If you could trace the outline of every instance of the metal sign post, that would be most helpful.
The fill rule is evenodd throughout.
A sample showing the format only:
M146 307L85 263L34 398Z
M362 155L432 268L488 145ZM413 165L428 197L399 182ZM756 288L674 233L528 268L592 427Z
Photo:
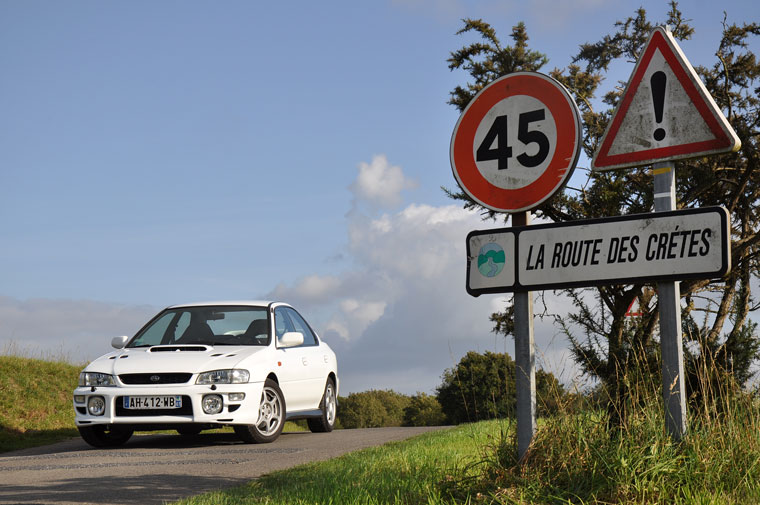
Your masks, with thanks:
M450 157L453 174L462 190L479 204L494 211L512 214L513 227L526 227L530 220L529 211L553 196L565 183L575 168L582 147L582 128L580 112L573 99L562 85L551 77L535 72L518 72L501 77L481 90L466 107L455 126L450 147ZM516 292L514 298L518 457L522 461L527 452L536 429L536 392L532 301L530 291L523 289ZM468 292L476 297L479 293L469 289L470 279L474 277L478 287L494 292L508 292L500 286L514 284L517 260L514 235L502 234L499 238L486 236L468 240Z
M736 151L740 148L740 140L678 45L668 27L656 27L652 32L592 160L592 170L599 171L653 164L655 213L675 210L675 167L672 161ZM677 280L657 283L660 318L663 392L666 429L674 440L682 439L687 429L680 308L680 287Z
M687 425L681 320L680 299L680 287L677 281L657 283L657 289L660 312L660 332L662 359L662 378L666 428L673 440L681 440L686 433ZM675 166L673 161L653 164L655 213L675 210L676 205L675 192Z
M536 392L533 305L531 291L521 290L514 293L515 355L515 378L518 458L521 462L526 455L536 430ZM529 210L521 213L512 214L513 226L526 226L530 224L531 217Z

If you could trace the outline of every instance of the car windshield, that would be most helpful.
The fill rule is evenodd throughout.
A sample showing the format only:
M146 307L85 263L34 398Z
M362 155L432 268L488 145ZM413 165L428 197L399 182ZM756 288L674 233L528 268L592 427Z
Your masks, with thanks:
M266 307L216 306L198 306L167 309L158 315L147 325L127 344L126 348L147 347L158 345L252 345L265 346L269 344L270 338L268 312Z

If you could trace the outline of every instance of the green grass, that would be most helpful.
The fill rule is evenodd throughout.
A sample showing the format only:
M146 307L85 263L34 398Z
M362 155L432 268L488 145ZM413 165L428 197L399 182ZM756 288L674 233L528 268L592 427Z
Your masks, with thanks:
M466 478L476 478L480 471L478 463L484 460L483 447L497 438L502 428L502 423L491 421L423 434L406 441L392 443L348 454L325 462L311 463L262 477L245 485L180 501L176 505L299 504L430 504L449 503L447 487Z
M78 435L74 422L74 414L71 395L76 386L81 367L61 362L53 362L30 358L14 356L0 356L0 452L48 444Z
M723 505L738 504L755 505L760 503L760 406L747 394L727 399L707 416L693 414L688 435L678 444L665 433L663 409L658 397L651 399L633 413L618 431L610 432L603 413L588 409L576 414L565 414L542 421L527 459L522 466L516 463L516 443L513 434L506 434L491 447L488 460L478 480L462 479L454 494L461 502L511 504L612 504Z
M602 505L613 504L636 505L755 505L760 503L760 405L750 395L738 395L724 400L707 415L693 413L687 437L680 443L675 442L665 433L662 406L657 397L647 400L629 416L621 428L613 432L608 427L605 413L589 408L541 420L528 458L520 465L516 460L516 443L513 423L489 421L426 434L410 440L349 454L325 463L308 464L266 476L245 485L180 501L175 505L332 504L493 504Z

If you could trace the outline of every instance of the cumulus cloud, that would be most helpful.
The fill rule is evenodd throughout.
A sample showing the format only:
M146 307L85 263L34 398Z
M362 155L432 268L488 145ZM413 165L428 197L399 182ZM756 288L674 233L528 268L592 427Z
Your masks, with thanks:
M401 167L391 165L384 155L375 155L370 163L363 162L359 163L359 172L356 179L349 188L357 200L364 201L383 208L390 208L398 206L402 201L401 191L412 189L418 186L416 182L404 176Z
M465 240L469 231L487 226L476 212L464 210L458 205L434 206L412 202L394 212L381 212L378 207L360 206L356 202L346 221L347 244L345 254L352 267L330 278L331 290L323 290L318 297L305 298L302 292L307 278L290 286L280 285L275 292L281 299L305 301L303 308L320 333L339 354L342 394L374 388L392 388L405 393L434 390L444 370L455 365L468 350L513 353L513 342L493 334L489 316L505 307L507 296L488 295L473 299L465 290L466 255ZM538 360L550 366L567 363L566 347L549 319L535 322ZM383 167L382 172L391 166L384 157L375 157L372 163L360 163L356 181L351 187L355 197L377 202L377 196L357 190L366 185L368 166ZM401 167L394 167L394 178L399 181L406 180ZM399 197L400 191L393 191L394 198Z

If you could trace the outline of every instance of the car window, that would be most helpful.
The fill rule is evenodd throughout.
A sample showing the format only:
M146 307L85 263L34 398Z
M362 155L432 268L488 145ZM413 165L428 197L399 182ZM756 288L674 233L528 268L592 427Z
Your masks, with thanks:
M163 314L155 320L135 339L129 344L129 347L133 347L148 346L160 344L171 322L176 317L175 313L168 312Z
M295 328L295 331L302 333L304 337L304 346L313 346L318 344L315 336L306 322L294 309L289 308L285 308L285 310Z
M139 332L139 333L126 347L141 347L159 345L188 344L209 345L268 345L270 340L268 315L266 307L232 306L199 306L168 309Z
M279 307L275 309L275 332L278 339L287 332L296 331L294 326L292 322L285 312L284 307Z
M179 317L177 321L173 331L164 339L163 343L168 344L174 343L181 336L184 334L190 324L191 318L190 312L183 312L179 313Z

